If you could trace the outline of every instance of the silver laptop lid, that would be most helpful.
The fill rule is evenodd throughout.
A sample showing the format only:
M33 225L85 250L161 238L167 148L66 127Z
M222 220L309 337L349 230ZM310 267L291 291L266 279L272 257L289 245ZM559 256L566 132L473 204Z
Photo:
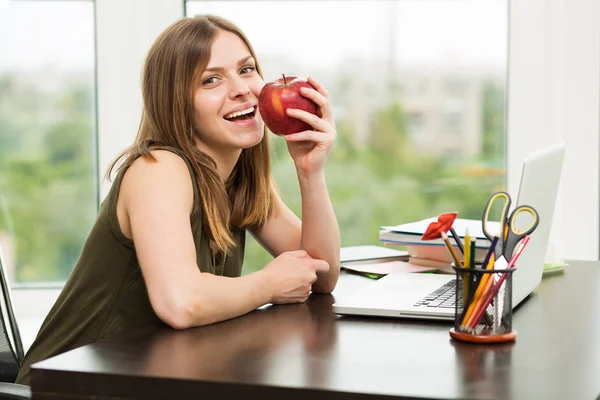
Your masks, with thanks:
M561 174L565 150L565 145L561 142L536 151L528 155L525 159L523 166L517 201L513 208L519 205L529 205L537 210L539 217L539 224L537 228L531 235L531 239L516 263L517 268L513 277L513 306L517 305L526 297L540 284L543 272L543 267L549 239Z

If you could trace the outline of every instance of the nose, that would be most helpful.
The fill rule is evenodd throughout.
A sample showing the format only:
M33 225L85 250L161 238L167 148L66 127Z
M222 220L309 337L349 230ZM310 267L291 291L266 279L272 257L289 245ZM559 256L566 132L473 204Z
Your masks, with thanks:
M236 77L231 81L230 88L230 96L232 100L239 97L244 97L250 94L250 89L246 82L240 77Z

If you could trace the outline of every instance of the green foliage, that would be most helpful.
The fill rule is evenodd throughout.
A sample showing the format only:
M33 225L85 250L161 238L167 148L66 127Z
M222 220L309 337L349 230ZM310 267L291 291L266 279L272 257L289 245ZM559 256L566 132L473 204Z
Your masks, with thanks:
M483 88L482 115L483 115L483 141L482 158L490 160L497 160L504 156L505 142L504 128L505 122L505 92L503 82L485 81Z
M5 77L0 78L0 102L3 106L0 116L1 171L0 180L0 201L2 205L0 216L0 232L5 231L13 238L12 244L15 255L17 281L51 281L65 280L75 263L97 212L98 190L95 162L95 126L93 92L91 86L83 86L66 81L60 92L50 93L39 90L32 84Z

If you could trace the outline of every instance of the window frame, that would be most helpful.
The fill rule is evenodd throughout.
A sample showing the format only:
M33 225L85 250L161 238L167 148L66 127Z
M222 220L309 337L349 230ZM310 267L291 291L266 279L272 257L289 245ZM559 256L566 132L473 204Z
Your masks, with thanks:
M588 260L599 260L599 234L600 224L599 185L600 120L597 113L600 108L600 4L595 0L531 0L523 1L511 0L509 15L509 58L507 130L507 187L510 195L517 196L523 160L528 153L549 144L565 141L566 153L550 238L549 258Z
M145 0L83 0L95 2L96 86L97 162L100 202L105 198L111 184L104 179L106 169L114 157L134 140L139 125L142 107L141 90L141 69L145 55L158 34L170 24L184 15L184 0L154 0L150 3ZM11 292L15 313L19 320L24 319L30 326L30 320L41 320L46 316L65 283L53 283L16 286Z

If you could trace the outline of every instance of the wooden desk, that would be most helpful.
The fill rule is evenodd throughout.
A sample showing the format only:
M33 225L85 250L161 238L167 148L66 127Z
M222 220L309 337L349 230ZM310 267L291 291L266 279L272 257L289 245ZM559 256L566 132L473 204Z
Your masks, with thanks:
M515 343L502 345L478 345L455 342L448 335L449 323L400 320L339 317L332 313L333 295L312 295L306 304L266 307L242 317L210 326L183 331L165 330L140 332L83 347L36 364L32 372L33 399L99 399L192 399L213 397L219 399L241 398L322 399L439 398L516 399L596 399L600 394L600 264L588 262L572 262L564 274L544 278L540 287L515 311L513 323L519 334ZM340 297L371 282L366 278L344 273L334 294Z

